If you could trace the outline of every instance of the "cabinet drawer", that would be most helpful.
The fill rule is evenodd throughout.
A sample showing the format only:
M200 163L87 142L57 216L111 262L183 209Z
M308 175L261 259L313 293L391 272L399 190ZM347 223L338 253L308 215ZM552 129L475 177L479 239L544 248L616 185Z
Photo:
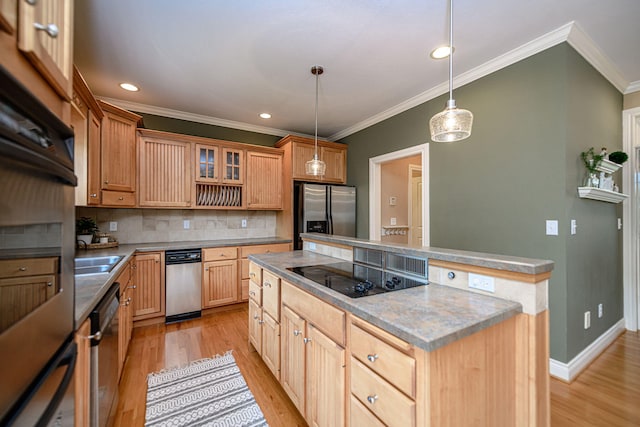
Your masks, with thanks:
M264 311L273 317L276 321L280 321L280 279L276 276L268 272L263 270L262 291L262 304Z
M214 261L236 259L237 257L237 247L221 247L219 248L206 248L202 250L203 261Z
M261 285L262 283L262 271L261 267L254 263L250 262L249 267L248 278L256 283Z
M285 243L281 244L261 245L250 246L246 246L240 247L241 258L245 258L249 255L279 252L285 252L289 251L289 243Z
M356 398L352 395L350 395L350 426L356 427L361 426L383 427L386 425L379 420Z
M14 259L0 261L0 277L6 278L31 276L36 275L53 274L57 272L57 257L49 257L47 258L36 258Z
M102 190L102 205L109 206L135 206L136 203L135 198L135 193L130 192L112 191L108 191Z
M254 301L260 306L262 305L262 289L259 285L254 282L250 280L248 281L249 285L248 294L249 294L249 298Z
M365 366L352 356L351 361L351 393L367 408L388 426L415 426L415 402L407 397L379 376Z
M369 368L376 372L403 392L409 396L415 398L415 360L411 357L405 354L378 338L372 335L366 331L351 323L350 330L351 336L351 354Z
M308 322L314 325L334 341L342 346L345 346L345 313L287 282L282 280L282 302L296 312L304 316Z

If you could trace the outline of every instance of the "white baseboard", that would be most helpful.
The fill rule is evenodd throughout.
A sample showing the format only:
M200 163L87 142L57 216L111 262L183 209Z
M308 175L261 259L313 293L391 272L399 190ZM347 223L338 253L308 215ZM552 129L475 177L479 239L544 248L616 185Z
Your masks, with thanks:
M583 370L601 354L625 329L625 320L621 319L616 323L581 352L568 363L563 363L550 358L550 375L567 382L573 381L579 374Z

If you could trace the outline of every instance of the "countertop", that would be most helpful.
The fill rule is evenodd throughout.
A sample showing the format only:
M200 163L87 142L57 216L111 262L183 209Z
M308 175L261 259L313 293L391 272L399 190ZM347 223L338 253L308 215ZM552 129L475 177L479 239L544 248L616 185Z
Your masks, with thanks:
M314 233L301 233L302 240L314 240L322 242L389 251L405 255L477 266L495 269L534 275L552 271L554 267L554 262L550 260L545 260L487 253L432 247L428 246L422 247L417 247L406 244L393 243L333 235Z
M107 256L122 256L122 258L109 273L75 276L75 316L76 328L80 326L117 278L126 262L132 257L135 252L149 252L179 249L261 245L283 243L291 243L290 239L273 237L269 238L254 238L194 241L162 242L119 245L115 248L91 250L76 250L75 258Z
M478 294L440 285L432 284L376 295L353 299L332 290L287 270L288 267L335 263L343 260L307 251L295 251L286 253L251 255L249 259L291 283L309 292L325 301L349 312L426 351L432 351L481 330L498 323L522 312L522 304L498 298Z

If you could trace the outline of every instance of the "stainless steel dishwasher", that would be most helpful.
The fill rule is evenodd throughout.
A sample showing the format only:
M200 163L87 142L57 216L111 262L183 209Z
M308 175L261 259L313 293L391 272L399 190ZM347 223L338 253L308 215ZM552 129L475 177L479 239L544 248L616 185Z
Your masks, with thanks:
M193 318L200 317L202 304L201 291L202 287L201 282L202 273L201 268L201 249L186 249L184 250L171 250L165 252L166 279L166 323L170 323Z

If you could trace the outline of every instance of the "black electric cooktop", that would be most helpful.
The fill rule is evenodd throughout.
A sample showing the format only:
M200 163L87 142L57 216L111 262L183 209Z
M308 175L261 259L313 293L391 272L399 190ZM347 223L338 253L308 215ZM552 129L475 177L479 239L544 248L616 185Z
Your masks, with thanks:
M329 264L295 267L288 268L288 270L352 298L356 298L394 291L428 284L427 280L421 281L397 275L374 268L348 262L340 262Z

